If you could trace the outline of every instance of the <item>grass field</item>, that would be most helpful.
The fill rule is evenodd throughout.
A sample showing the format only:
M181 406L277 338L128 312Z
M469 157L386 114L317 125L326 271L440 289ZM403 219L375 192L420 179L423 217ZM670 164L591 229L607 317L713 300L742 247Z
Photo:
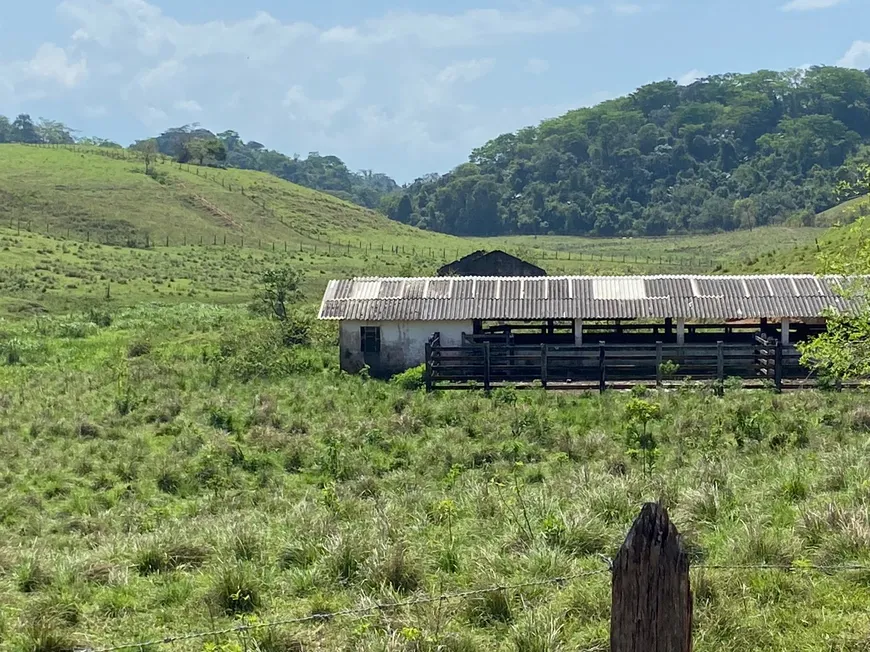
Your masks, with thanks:
M786 564L794 570L693 570L697 650L783 651L862 650L870 635L870 570L815 571L810 566L870 565L870 417L863 392L780 395L729 389L722 400L703 387L640 396L662 411L651 427L658 447L651 470L631 453L626 407L633 396L497 392L435 395L338 372L334 330L296 317L309 342L289 349L279 344L273 324L236 307L199 305L113 310L98 305L87 314L0 323L0 457L0 650L58 652L312 614L482 587L533 582L604 568L601 556L612 557L643 501L660 499L668 506L698 565ZM228 636L188 640L148 650L290 652L294 650L606 650L610 594L606 573L564 584L545 584L451 601Z
M400 267L408 259L422 270L442 264L478 249L502 248L522 255L554 273L653 273L706 272L727 270L774 252L781 252L813 242L823 232L818 229L775 228L715 235L644 239L613 238L607 239L548 236L464 239L415 229L388 220L382 215L262 173L232 169L222 170L162 162L155 165L156 174L146 177L142 160L118 160L80 150L55 149L5 145L0 146L0 225L20 234L22 230L54 237L105 244L171 247L217 244L266 250L330 249L329 243L351 248L344 253L350 258L365 259L375 253L403 255L394 258Z
M609 579L604 560L613 556L643 501L662 500L685 537L693 562L696 651L857 652L870 644L870 416L866 392L777 394L729 387L722 399L702 385L671 391L605 395L511 391L424 394L410 377L387 383L339 372L335 327L314 321L315 304L328 278L357 276L431 274L441 263L477 248L506 248L539 263L552 274L815 270L816 246L848 248L855 232L786 228L683 238L594 240L552 237L467 240L416 231L359 208L270 177L241 171L191 172L162 162L156 180L142 174L141 163L61 150L1 146L0 151L0 564L0 652L63 652L322 614L496 586L525 586L285 626L132 648L149 652L296 652L307 650L442 652L602 652L608 649ZM306 299L285 328L248 310L265 270L289 264L304 272ZM647 459L638 458L637 425L630 417L639 400L651 410L652 445ZM102 242L140 239L136 248Z

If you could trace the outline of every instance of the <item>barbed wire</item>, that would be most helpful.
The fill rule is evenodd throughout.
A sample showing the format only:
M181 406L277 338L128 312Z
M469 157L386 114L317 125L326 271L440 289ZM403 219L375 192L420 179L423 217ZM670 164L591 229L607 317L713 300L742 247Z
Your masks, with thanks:
M613 569L613 561L603 555L599 555L608 568L513 584L504 584L433 596L423 596L407 600L387 603L377 603L329 612L263 622L239 623L225 628L171 635L161 638L96 648L92 647L78 648L78 652L117 652L123 650L138 649L143 650L150 647L209 637L243 633L263 629L316 622L324 622L346 616L360 616L378 612L386 612L419 605L448 602L486 594L550 585L562 585L575 580L611 573ZM810 571L828 573L859 571L870 571L870 565L822 565L797 563L793 564L699 564L690 566L690 570L720 571L727 570L775 571Z
M789 564L762 564L758 565L744 564L699 564L690 566L690 570L775 570L798 571L812 571L828 573L833 573L855 571L870 571L870 565L826 565L806 564L799 562Z
M163 638L98 648L79 648L79 652L113 652L130 649L144 649L152 646L168 644L189 640L251 631L289 625L328 621L338 617L360 615L402 609L407 607L425 604L440 603L469 598L474 596L548 585L561 585L580 579L611 573L611 568L593 570L557 577L514 584L505 584L433 596L426 596L388 603L378 603L329 612L265 622L243 623L220 629L167 636Z

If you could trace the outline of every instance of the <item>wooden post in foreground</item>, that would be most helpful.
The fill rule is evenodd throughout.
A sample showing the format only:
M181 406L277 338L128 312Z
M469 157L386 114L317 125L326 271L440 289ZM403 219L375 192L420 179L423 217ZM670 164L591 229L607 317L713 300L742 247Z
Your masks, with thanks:
M650 503L645 505L628 534L613 564L610 652L691 652L692 600L689 578L689 563L679 533L670 521L666 509L658 504Z

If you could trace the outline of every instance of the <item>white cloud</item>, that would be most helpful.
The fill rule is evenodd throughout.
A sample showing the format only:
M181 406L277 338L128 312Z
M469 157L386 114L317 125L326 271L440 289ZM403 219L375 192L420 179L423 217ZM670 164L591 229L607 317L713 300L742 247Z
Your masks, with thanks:
M616 13L622 15L634 15L643 12L643 7L637 4L618 4L611 7L615 14Z
M836 63L839 66L864 69L870 68L870 41L854 41L847 53Z
M797 12L816 10L830 8L839 5L847 0L792 0L781 7L781 10L790 12L791 11L799 11Z
M175 18L171 3L160 9L154 0L60 0L57 15L67 29L68 39L41 54L41 83L25 89L21 74L6 75L6 64L0 63L0 96L42 92L59 97L67 93L86 116L104 109L114 116L134 116L141 124L130 137L142 137L191 114L207 128L230 126L247 137L287 151L317 149L375 168L377 161L403 161L390 171L401 177L416 174L404 164L412 160L428 169L441 169L464 159L482 140L572 108L538 103L523 95L521 82L509 81L517 90L498 99L475 91L483 79L509 76L495 61L534 40L569 38L600 20L614 20L608 9L599 16L592 7L562 0L505 3L504 8L444 10L437 12L393 11L351 24L315 25L305 22L280 20L262 10L234 20L195 21ZM530 58L524 68L528 74L543 74L550 67L546 60Z
M183 100L175 102L174 107L177 110L186 112L191 113L198 113L202 112L202 107L197 101L193 100Z
M67 88L73 88L86 79L88 75L87 63L85 58L81 58L77 61L71 61L65 50L52 43L44 43L37 51L33 58L24 64L23 75L32 77L49 79Z
M94 119L104 117L109 114L108 108L103 105L87 105L82 109L82 113L85 117Z
M679 77L677 81L679 85L683 86L687 86L695 82L708 76L706 72L696 69L692 69L683 75Z
M460 82L469 83L478 80L486 75L494 68L495 60L491 58L484 59L476 59L452 63L441 70L436 77L436 81L441 84L451 85Z
M550 66L548 61L538 58L530 58L527 62L524 68L525 72L535 75L539 75L544 73L549 70Z
M289 110L288 116L292 121L313 124L322 129L328 129L333 125L338 116L352 107L359 98L365 84L365 78L358 76L342 77L337 82L340 91L337 96L327 99L311 97L301 86L295 85L288 89L284 96L282 104Z
M592 15L595 11L593 7L584 5L574 8L551 7L537 3L533 10L512 12L498 9L476 9L453 15L428 13L422 14L409 11L391 12L380 18L367 20L357 27L337 26L324 31L319 37L325 42L369 47L404 42L411 43L419 47L440 49L478 44L484 39L521 35L542 34L567 31L581 27L585 17Z

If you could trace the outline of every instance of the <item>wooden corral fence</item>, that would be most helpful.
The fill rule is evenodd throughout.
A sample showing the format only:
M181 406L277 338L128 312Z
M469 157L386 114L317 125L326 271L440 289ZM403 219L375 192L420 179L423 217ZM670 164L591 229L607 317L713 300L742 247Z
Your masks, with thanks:
M786 382L810 379L810 372L801 363L801 355L796 348L759 335L751 343L675 344L658 342L649 344L615 344L602 342L579 346L547 345L529 346L511 345L495 342L467 343L459 347L444 347L436 333L426 345L426 390L482 388L486 390L503 385L527 386L538 382L546 389L616 389L638 384L653 384L660 386L671 381L724 381L730 377L763 384L770 383L780 391Z

